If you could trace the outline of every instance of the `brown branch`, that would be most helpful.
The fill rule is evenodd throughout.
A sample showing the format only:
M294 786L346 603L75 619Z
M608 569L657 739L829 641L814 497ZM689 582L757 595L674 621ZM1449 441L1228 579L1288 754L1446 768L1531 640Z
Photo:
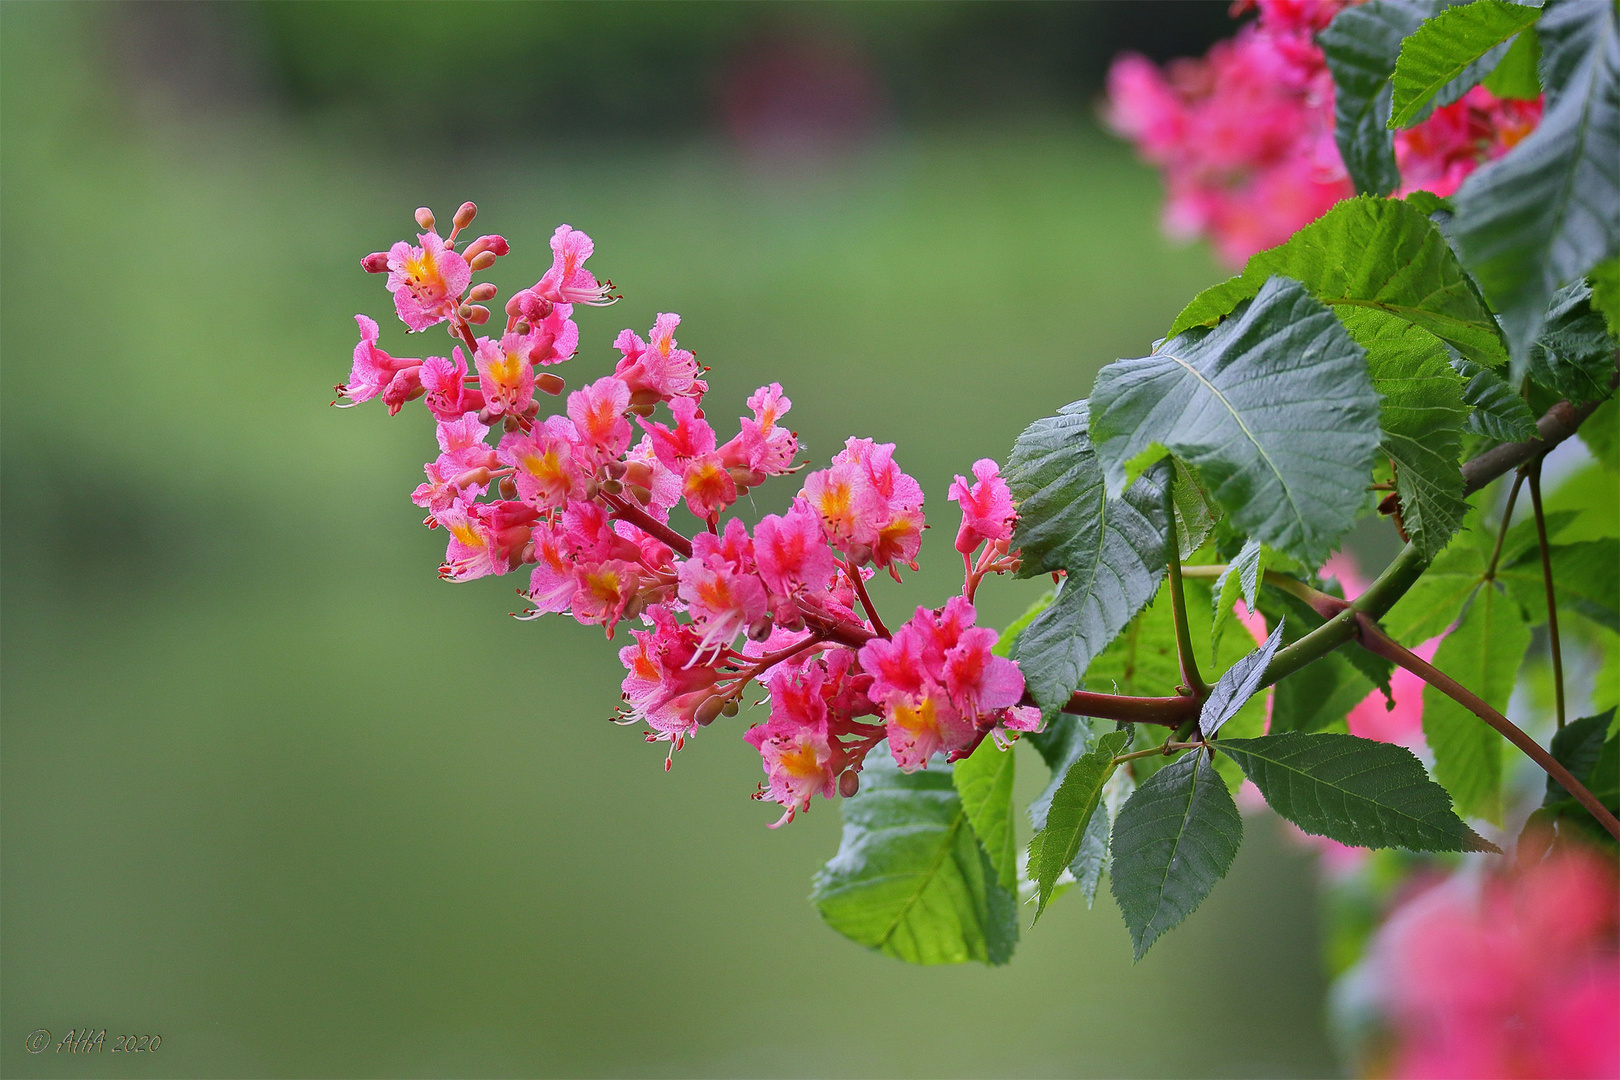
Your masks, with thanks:
M1189 696L1161 697L1137 697L1076 691L1061 708L1062 712L1120 722L1146 723L1175 728L1198 715L1201 706L1196 698ZM1025 704L1032 703L1026 694Z
M1390 638L1366 614L1357 614L1357 639L1362 646L1412 672L1478 716L1530 757L1598 820L1616 839L1620 841L1620 821L1576 778L1533 739L1476 695Z
M1519 442L1502 444L1480 455L1462 466L1466 495L1477 491L1493 480L1550 449L1575 434L1576 430L1603 402L1598 400L1577 407L1566 400L1557 403L1536 423L1539 437ZM1620 371L1610 381L1611 390L1620 385ZM1616 363L1620 366L1620 353L1616 354Z

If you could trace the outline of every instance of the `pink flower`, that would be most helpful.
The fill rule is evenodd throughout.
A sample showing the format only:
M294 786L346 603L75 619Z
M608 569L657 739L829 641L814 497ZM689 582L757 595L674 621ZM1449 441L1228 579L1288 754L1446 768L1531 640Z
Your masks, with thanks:
M563 362L571 358L577 350L579 335L578 325L571 320L572 304L555 304L547 316L531 323L528 357L530 363L539 366L548 366Z
M534 371L528 359L529 342L523 335L506 332L498 343L488 338L479 338L474 359L485 404L483 412L485 420L504 415L522 416L532 403L535 383ZM459 346L454 349L458 364L462 364Z
M915 557L921 542L923 494L920 485L893 462L894 444L875 444L869 439L849 438L843 451L834 457L830 468L809 474L799 495L822 517L830 541L858 566L868 561L879 567L888 567L898 581L893 564L900 561L916 569Z
M796 671L780 671L770 680L771 716L767 723L751 727L743 737L760 752L768 783L767 796L787 809L774 828L791 821L798 811L807 810L815 794L830 798L836 790L838 753L829 737L827 708L822 691L825 671L814 663Z
M566 417L551 416L528 432L516 431L503 436L498 451L499 463L514 468L513 479L520 500L540 510L561 509L569 500L583 496L587 477L574 457L575 427Z
M773 594L785 598L801 591L816 592L825 590L837 572L836 561L826 542L820 520L803 499L796 499L785 516L767 515L759 522L754 535L755 554L760 575Z
M476 503L468 504L459 502L434 515L435 521L449 533L447 553L439 574L448 580L465 581L479 577L506 573L529 540L532 526L538 515L532 508L516 502Z
M1421 189L1445 196L1454 193L1465 178L1481 164L1503 156L1535 128L1542 114L1542 101L1498 99L1482 85L1473 87L1456 103L1436 110L1425 122L1395 135L1395 152L1402 179L1402 194Z
M422 247L414 247L403 241L394 244L387 256L388 278L386 287L394 296L398 316L412 331L420 331L445 320L455 312L471 279L471 269L463 257L449 248L436 233L430 231L419 235Z
M1620 906L1613 861L1578 848L1565 848L1526 869L1477 881L1462 873L1400 906L1376 935L1370 948L1371 972L1395 1040L1392 1076L1407 1078L1500 1077L1610 1077L1620 1074L1620 961L1615 923Z
M712 667L695 663L699 648L697 635L689 624L681 624L667 607L655 604L645 615L653 630L630 630L635 643L620 650L620 660L628 671L622 687L632 720L646 721L653 729L655 739L674 743L697 730L696 708L711 696L719 675Z
M931 685L921 695L901 695L891 698L885 705L886 732L891 752L898 767L906 773L923 769L934 754L966 745L975 735L974 725L955 710L944 691L936 685Z
M395 358L378 348L379 328L376 322L363 314L357 314L355 318L361 333L360 341L355 347L349 380L335 388L339 397L348 399L346 407L368 400L384 392L395 380L406 372L414 372L424 362L420 360ZM400 405L410 395L396 393ZM397 413L399 405L391 405L390 413ZM407 382L415 376L404 376Z
M773 383L761 388L746 401L754 413L753 418L742 418L740 434L719 451L727 467L744 469L752 475L749 484L758 484L770 475L780 475L791 471L793 459L798 449L796 434L779 425L780 418L791 409L791 401L783 393L780 384Z
M617 298L611 295L611 282L600 284L583 265L594 251L594 244L587 235L564 224L556 229L551 240L551 248L554 256L553 265L533 288L535 293L555 304L571 304L580 303L599 306L613 303Z
M423 361L420 377L425 393L424 403L432 415L439 421L452 421L469 412L476 412L483 408L484 400L481 391L466 388L467 365L461 350L457 347L453 352L454 361L439 357L430 357Z
M596 462L603 463L619 459L629 446L633 429L623 415L629 404L630 393L623 381L611 376L606 376L568 395L567 410L584 448L588 449Z
M732 643L738 635L763 618L768 610L768 597L764 584L753 570L752 545L743 522L733 517L728 523L723 538L701 533L693 540L693 556L680 564L678 571L678 596L686 603L695 625L704 632L700 649L717 652Z
M623 355L613 373L628 385L638 404L648 405L681 397L700 399L707 390L707 383L697 377L701 371L693 354L676 346L674 331L681 317L672 313L659 313L650 334L650 344L628 329L621 332L614 345Z
M974 627L963 631L956 644L945 652L943 680L953 703L966 715L978 715L1015 705L1024 693L1024 680L1014 661L992 655L991 650L999 638L995 630Z
M976 482L970 489L964 477L956 476L947 496L948 500L958 502L962 510L963 518L955 543L956 549L964 555L971 555L986 540L993 542L1011 539L1013 530L1014 510L1010 488L1000 476L997 463L990 459L981 459L972 466Z

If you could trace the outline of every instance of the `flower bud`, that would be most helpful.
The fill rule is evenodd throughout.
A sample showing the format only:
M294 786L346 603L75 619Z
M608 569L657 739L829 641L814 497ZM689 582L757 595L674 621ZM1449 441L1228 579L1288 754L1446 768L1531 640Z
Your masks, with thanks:
M736 716L739 710L737 700L733 697L728 697L722 710L722 714L728 717L732 717Z
M498 291L497 286L489 282L483 282L473 286L469 294L469 299L478 302L486 302L494 298Z
M458 230L466 227L476 218L477 208L473 202L469 201L462 204L458 209L453 219L454 227Z
M621 460L614 460L606 463L604 468L608 476L616 480L621 479L626 475L627 467L626 463Z
M475 325L482 325L488 322L490 316L490 312L488 308L480 305L472 305L469 315L466 317L469 322Z
M619 480L610 478L602 481L600 485L600 489L603 493L616 496L620 494L623 490L624 484Z
M704 700L696 709L694 715L694 721L699 726L707 726L719 716L725 704L725 699L720 695L714 695Z
M633 409L644 406L650 408L663 400L663 395L654 390L642 388L632 392L630 399L630 404Z
M388 252L375 252L366 256L361 262L362 269L368 273L384 273L388 272L387 262L388 258Z
M509 253L510 247L505 238L498 235L491 234L479 237L470 244L462 256L470 260L477 255L487 251L491 252L497 256L504 256Z
M503 428L506 433L510 433L515 432L521 429L521 423L518 417L508 414L503 417Z
M492 252L486 250L478 253L469 260L469 265L472 271L477 272L485 270L494 265L497 256Z
M518 494L517 487L514 480L509 476L500 478L499 487L499 493L503 499L512 500L516 499Z
M763 642L770 637L772 630L772 619L767 615L751 623L747 630L747 635L752 641Z
M625 462L625 471L622 478L629 484L645 488L650 488L653 476L652 468L647 462L641 461Z
M839 775L838 789L841 796L845 798L853 797L859 789L859 775L852 770Z
M463 303L458 306L457 313L458 317L464 320L470 320L473 309L471 304Z
M435 218L429 207L418 207L415 213L415 219L421 229L432 230L435 224Z
M654 406L650 404L643 405L631 404L626 411L629 413L641 417L650 417L654 411Z
M512 326L512 330L520 335L525 335L529 334L532 328L530 323L526 319L518 318Z
M538 373L535 378L535 389L552 396L559 396L566 387L565 381L560 377L550 373Z
M630 494L644 507L650 505L652 498L652 493L649 488L638 485L631 485L629 488Z

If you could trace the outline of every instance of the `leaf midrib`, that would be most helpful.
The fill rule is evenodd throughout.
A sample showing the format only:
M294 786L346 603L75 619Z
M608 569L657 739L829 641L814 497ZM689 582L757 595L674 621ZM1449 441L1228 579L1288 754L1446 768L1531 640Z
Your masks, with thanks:
M879 940L879 948L886 947L894 935L924 891L930 886L951 849L956 834L966 817L966 808L959 808L958 812L942 838L937 854L927 869L919 874L922 881L906 900L904 905Z

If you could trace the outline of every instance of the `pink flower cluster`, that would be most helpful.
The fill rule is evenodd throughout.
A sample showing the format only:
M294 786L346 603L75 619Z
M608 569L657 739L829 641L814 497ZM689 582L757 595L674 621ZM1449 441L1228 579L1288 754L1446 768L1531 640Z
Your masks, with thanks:
M1177 238L1209 237L1224 260L1239 266L1253 253L1279 244L1353 191L1333 136L1334 85L1314 35L1328 25L1349 0L1237 0L1233 14L1257 7L1259 20L1242 26L1233 38L1217 43L1203 59L1179 59L1162 70L1138 54L1118 56L1109 72L1106 118L1115 131L1132 141L1145 159L1161 168L1167 188L1164 228ZM1502 156L1536 126L1542 103L1500 99L1477 86L1462 99L1394 137L1405 192L1422 189L1449 196L1480 163Z
M621 620L638 623L619 655L624 667L622 722L645 724L647 740L669 743L666 766L685 740L722 715L735 715L749 684L766 686L770 716L744 736L759 751L767 779L757 794L787 808L779 825L808 807L813 795L853 794L865 756L886 739L901 769L920 770L935 753L965 755L989 735L1000 742L1040 727L1040 711L1019 705L1025 683L1014 662L991 654L998 635L976 625L972 594L984 576L1017 568L1009 546L1015 517L1011 494L994 461L975 462L973 484L958 475L949 495L964 511L955 546L965 561L964 593L937 610L922 608L891 636L872 604L864 582L879 570L915 569L925 523L922 488L894 462L894 445L851 437L826 469L808 473L786 513L765 515L753 529L726 511L768 478L797 472L798 437L782 423L793 404L775 382L756 390L734 436L722 443L703 409L705 369L675 341L679 315L659 314L646 340L628 328L618 335L615 371L566 394L563 411L542 417L537 392L562 397L567 384L548 368L573 358L579 343L574 304L605 305L618 298L584 267L594 248L588 236L564 224L552 236L553 264L538 283L511 296L500 336L476 336L497 288L471 279L509 251L501 237L480 237L458 253L456 238L477 213L467 202L447 239L435 234L431 212L418 210L419 247L402 242L362 260L365 270L386 274L400 320L413 332L445 322L454 344L448 358L403 359L380 350L378 325L362 314L351 379L336 390L351 405L382 395L391 414L419 397L435 421L439 453L411 498L449 538L441 576L454 582L527 570L528 619L553 612L603 627L610 640ZM693 518L694 536L673 527L670 514L682 503Z
M1506 1077L1591 1078L1620 1076L1620 901L1612 860L1577 848L1568 848L1511 875L1476 880L1464 872L1404 903L1379 930L1371 946L1371 973L1395 1043L1388 1076L1407 1078Z

